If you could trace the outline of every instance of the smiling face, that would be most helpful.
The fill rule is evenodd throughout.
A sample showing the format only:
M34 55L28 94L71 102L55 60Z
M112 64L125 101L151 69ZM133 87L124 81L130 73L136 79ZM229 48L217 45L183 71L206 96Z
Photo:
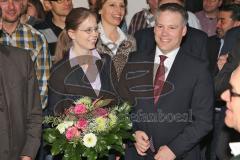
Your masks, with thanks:
M0 0L0 6L2 9L2 17L5 22L10 23L15 23L19 21L20 19L21 12L22 6L22 0Z
M165 54L166 54L179 47L183 36L186 34L186 26L182 17L180 13L176 12L168 11L162 11L159 15L156 21L156 24L154 28L155 38L157 45L161 51Z
M125 7L124 0L108 0L103 4L102 9L99 10L99 13L101 16L102 23L106 25L117 26L120 24L125 14Z
M97 41L98 35L99 34L97 30L96 32L97 27L97 23L96 19L93 15L89 15L78 27L76 30L69 29L68 32L69 37L73 40L73 46L77 48L82 51L84 50L85 51L90 50L95 48L95 45Z
M240 66L232 73L230 81L231 88L222 93L222 95L221 96L224 101L226 101L227 105L227 109L225 118L225 122L228 127L236 129L239 133L240 131L240 96L236 96L232 95L231 97L230 91L236 93L240 95Z

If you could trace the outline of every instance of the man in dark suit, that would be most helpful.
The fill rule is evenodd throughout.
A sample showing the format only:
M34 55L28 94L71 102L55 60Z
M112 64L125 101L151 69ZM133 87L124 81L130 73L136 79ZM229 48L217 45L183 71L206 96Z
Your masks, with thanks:
M209 65L210 70L213 74L213 75L217 73L219 69L220 71L222 67L220 64L217 68L217 62L219 58L219 62L223 59L227 58L226 54L224 53L220 55L220 54L222 52L221 50L224 43L225 47L222 49L226 50L226 45L227 43L228 45L229 41L228 39L225 44L224 39L226 38L224 38L227 32L229 30L234 27L236 27L240 25L240 13L239 15L240 10L240 6L235 4L227 4L229 5L224 5L219 8L219 12L217 18L218 19L216 28L217 35L213 36L208 38L207 47L209 61L210 67ZM232 44L236 42L230 42ZM225 51L224 51L224 52L228 53Z
M131 97L133 94L136 101L132 114L132 118L135 138L136 141L132 147L128 146L126 150L126 159L129 160L171 160L175 159L192 160L197 160L201 159L201 153L198 145L200 141L212 128L212 115L213 93L213 87L210 75L206 63L190 54L187 49L181 43L187 31L187 11L181 6L174 3L168 3L159 6L156 16L156 24L154 28L154 34L151 38L155 40L148 41L149 46L144 50L138 50L138 52L132 54L132 62L125 68L128 73L123 77L127 80L124 87L129 92L124 92L126 97ZM140 67L140 70L134 70ZM143 37L150 38L143 35Z
M227 54L222 54L221 56L221 49L223 45L224 41L224 38L227 31L232 28L240 25L240 16L239 12L240 10L240 6L235 4L227 4L229 5L224 5L219 8L219 11L217 17L218 21L217 22L216 31L217 35L212 36L208 38L207 46L209 61L209 68L211 73L213 77L217 75L218 71L221 70L222 66L220 65L222 60L226 58L227 58ZM214 109L214 127L213 134L209 138L208 142L211 142L211 152L209 152L212 160L216 159L216 151L221 151L221 154L222 153L227 150L228 145L219 145L223 143L223 138L219 139L219 135L220 135L224 132L229 132L230 130L225 128L224 123L225 109L225 105L224 101L221 100L219 96L216 96L215 100ZM224 159L222 155L219 159Z
M225 90L229 88L229 82L232 72L236 69L239 64L240 60L240 27L235 27L228 31L225 38L224 39L224 43L225 41L222 51L225 53L229 53L228 56L227 60L223 67L218 73L215 77L214 81L215 83L215 90L218 97L219 97L221 93ZM221 141L219 146L223 146L222 147L218 147L216 153L219 158L227 158L231 157L231 156L228 143L231 142L239 141L240 139L240 135L233 130L229 129L228 130L225 126L226 129L220 134L219 139ZM228 150L225 149L228 148Z
M187 26L187 32L185 36L183 38L181 44L182 47L186 49L187 53L191 55L199 58L206 61L206 63L208 59L207 56L206 46L207 40L207 34L200 30ZM137 50L143 53L145 52L143 51L149 48L153 48L156 46L156 42L155 41L152 37L154 37L154 29L153 27L151 28L147 28L139 31L135 33L134 38L135 36L137 46ZM182 5L184 4L181 4L181 1L173 1L170 3L177 3ZM169 3L169 1L166 2Z

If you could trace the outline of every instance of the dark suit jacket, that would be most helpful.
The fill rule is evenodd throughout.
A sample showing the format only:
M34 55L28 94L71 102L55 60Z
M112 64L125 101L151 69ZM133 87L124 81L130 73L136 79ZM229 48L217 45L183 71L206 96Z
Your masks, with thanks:
M112 68L110 56L106 54L101 54L101 60L97 60L96 64L99 72L100 72L101 86L100 92L98 96L97 96L92 87L81 67L78 65L71 67L68 53L62 60L53 66L49 82L49 99L48 114L58 113L63 111L64 108L68 107L72 104L74 99L75 100L83 96L87 96L93 99L99 98L101 97L106 98L110 98L114 99L117 104L117 100L118 102L113 83L115 77L117 76L112 76L115 72L111 70Z
M240 38L239 36L237 40L236 38L235 46L231 52L230 53L228 57L227 62L224 66L221 71L219 71L217 75L216 75L214 80L215 82L215 90L218 98L219 96L220 98L221 93L227 89L228 89L229 85L229 81L232 73L237 67L240 63Z
M181 48L188 52L186 52L186 53L198 58L199 58L207 62L208 59L207 54L206 46L207 40L207 34L199 30L188 26L187 29L187 33L183 39L182 41ZM137 46L137 51L141 53L145 54L146 49L147 51L152 49L152 51L155 50L156 44L154 37L154 28L146 28L135 33L136 42Z
M214 76L218 71L217 65L218 55L220 49L221 43L221 39L219 38L215 35L210 37L209 36L207 43L207 51L209 64L209 68L212 75Z
M157 106L154 106L153 101L153 65L156 47L151 44L153 48L149 48L142 53L133 53L132 56L133 63L129 63L124 70L125 76L125 81L122 88L124 88L122 93L124 98L129 97L132 99L135 98L136 102L131 117L133 122L134 130L141 130L147 133L148 136L153 138L154 146L155 150L158 150L160 146L167 145L174 152L178 159L191 160L196 160L200 159L200 150L198 145L201 139L212 129L213 97L213 86L210 74L205 63L198 59L186 53L186 52L182 46L176 57L168 76L163 88L162 94L158 102ZM126 159L129 160L142 159L152 160L153 156L149 155L144 158L137 155L130 146L126 152Z
M29 156L34 160L40 144L41 131L42 121L42 111L39 92L38 86L33 63L31 59L29 51L13 47L0 45L0 70L1 78L0 82L2 87L0 97L0 143L1 141L0 150L0 160L15 160L20 159L20 156L23 155Z
M231 29L226 33L226 34L224 38L224 44L222 48L221 53L225 54L226 53L231 53L231 52L236 45L237 40L240 38L240 27L235 27Z

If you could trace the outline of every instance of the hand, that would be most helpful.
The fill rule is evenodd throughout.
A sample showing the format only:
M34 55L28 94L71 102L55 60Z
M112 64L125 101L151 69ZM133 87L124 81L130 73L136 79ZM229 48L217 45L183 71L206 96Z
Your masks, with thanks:
M22 156L21 155L20 160L32 160L32 158L28 156Z
M142 131L136 131L134 136L135 136L136 143L134 143L136 149L139 155L144 156L147 154L145 153L149 148L150 146L149 139L146 133Z
M165 145L165 146L160 147L157 154L155 155L154 159L157 160L174 160L176 157L174 153L170 150L168 146Z
M227 61L228 55L229 54L226 54L219 56L217 63L218 69L221 70Z

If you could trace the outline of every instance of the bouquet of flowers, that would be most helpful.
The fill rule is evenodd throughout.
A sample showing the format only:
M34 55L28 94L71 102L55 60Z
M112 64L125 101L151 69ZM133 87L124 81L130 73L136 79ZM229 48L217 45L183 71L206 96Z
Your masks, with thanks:
M51 154L54 155L62 154L64 160L80 160L82 159L95 160L103 158L104 160L108 156L110 151L115 151L121 154L125 153L124 152L123 143L124 140L133 140L133 138L130 131L132 127L132 124L130 120L129 113L131 108L129 104L125 103L121 105L109 106L112 100L110 99L104 99L106 100L98 99L93 101L88 97L83 97L74 102L74 105L69 107L70 108L65 109L64 113L58 116L48 116L44 118L44 123L51 124L52 127L45 130L43 137L46 142L51 146Z

